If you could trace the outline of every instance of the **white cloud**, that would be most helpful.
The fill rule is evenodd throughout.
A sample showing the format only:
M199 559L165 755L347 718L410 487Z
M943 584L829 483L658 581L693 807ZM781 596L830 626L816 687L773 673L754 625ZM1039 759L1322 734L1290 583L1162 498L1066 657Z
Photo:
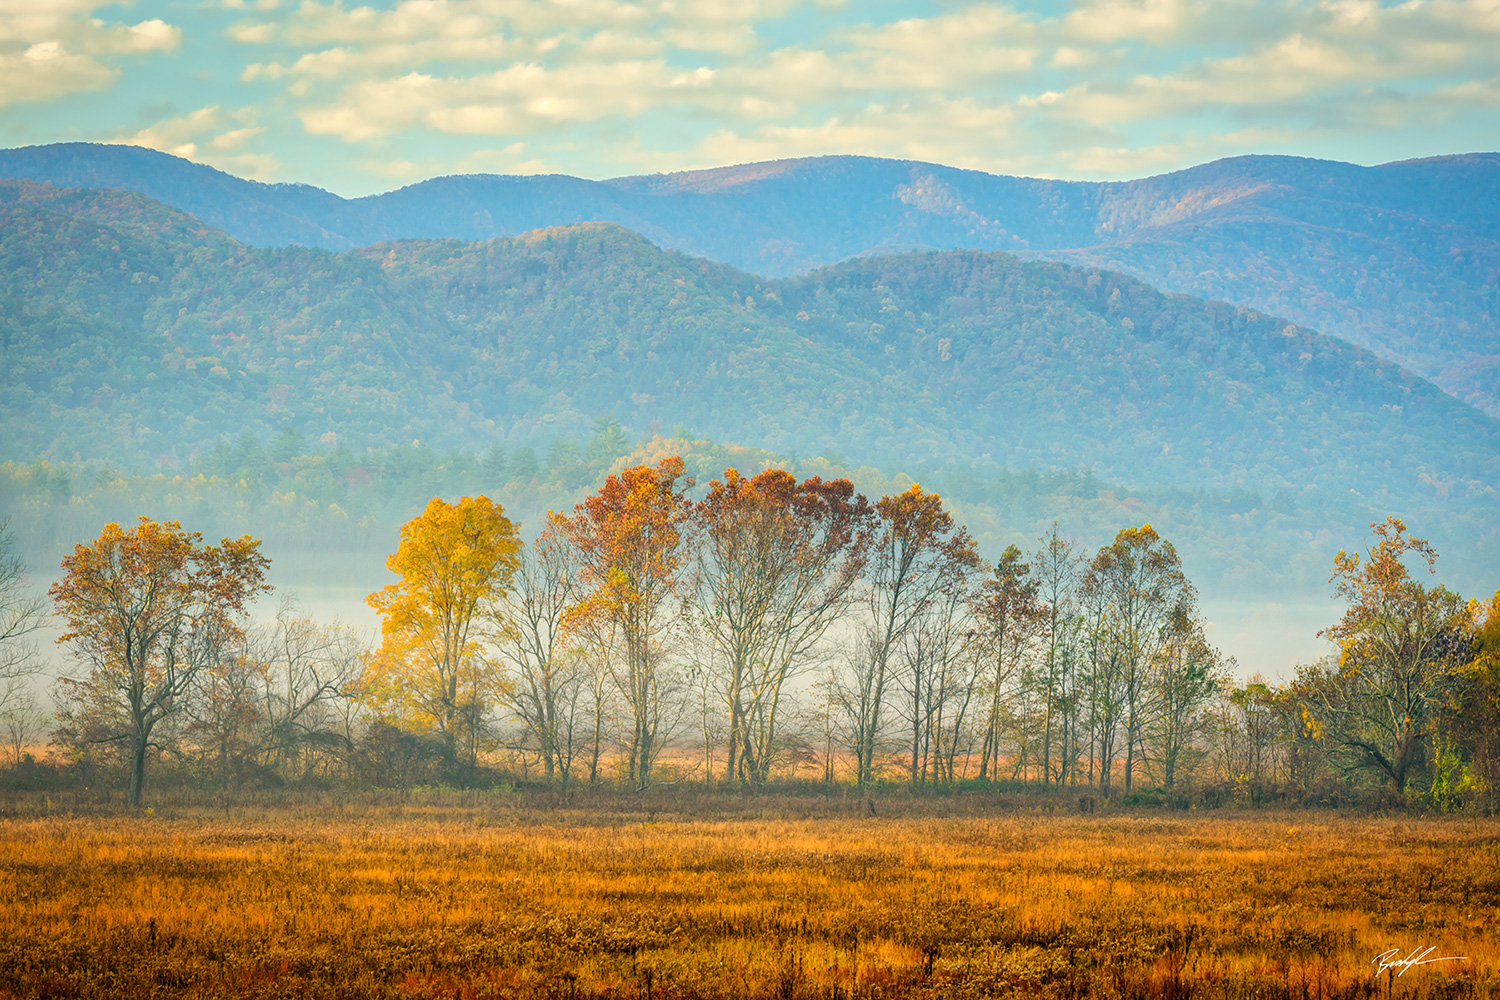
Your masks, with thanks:
M212 104L186 114L163 119L133 133L119 135L109 141L113 143L146 147L227 170L240 176L263 180L271 180L281 167L274 155L244 152L245 144L266 130L250 123L254 113L247 109L229 113Z
M560 72L536 63L514 65L491 74L464 78L446 78L417 73L351 85L331 104L309 108L302 112L303 125L312 133L336 135L348 141L361 141L420 126L443 132L496 135L527 134L609 117L639 115L650 107L687 101L691 92L713 79L709 70L679 71L656 59L570 65Z
M224 129L231 120L218 106L208 106L196 110L188 114L162 120L131 134L112 140L117 143L146 147L190 159L196 155L206 133Z
M159 51L171 51L179 46L181 39L181 30L158 19L153 19L129 26L121 24L110 25L96 19L91 19L86 30L80 32L83 50L91 54L141 54Z
M1079 5L1064 17L1064 29L1070 36L1104 42L1135 38L1162 43L1183 32L1192 21L1204 13L1205 7L1180 0L1096 0Z
M113 84L119 74L118 70L105 65L90 57L65 51L59 42L37 42L22 52L0 54L0 107L21 102L45 100L76 92L102 89Z
M1495 88L1478 82L1496 77L1500 0L1078 0L1054 17L1002 2L951 0L925 16L856 23L892 8L852 5L838 18L789 0L328 0L302 0L267 13L251 13L271 0L221 0L245 12L228 34L255 52L241 79L274 82L307 131L400 152L402 133L528 138L526 153L483 140L472 169L546 168L553 157L679 166L684 155L704 163L826 152L871 152L994 169L1096 175L1147 170L1246 147L1238 139L1279 129L1324 137L1482 107ZM391 177L454 168L409 153L378 158ZM792 45L768 43L789 33L769 23L795 13L805 30ZM673 151L642 150L653 138L668 135Z
M43 101L73 93L109 88L120 77L120 69L105 57L169 51L180 45L181 31L155 17L133 25L110 23L91 16L95 8L103 5L96 0L0 0L0 106L30 101Z
M1418 39L1400 41L1387 46L1342 43L1298 33L1249 53L1206 62L1171 74L1156 76L1143 74L1112 90L1082 82L1064 92L1049 92L1022 100L1023 105L1078 117L1094 124L1120 123L1163 118L1227 106L1275 106L1333 95L1351 87L1362 87L1439 73L1464 62L1470 51L1459 43Z
M1040 51L1033 43L1038 33L1034 24L1006 8L990 5L978 5L930 19L907 19L852 35L856 48L850 61L866 62L875 81L886 85L931 90L947 89L996 75L1022 72L1031 69Z

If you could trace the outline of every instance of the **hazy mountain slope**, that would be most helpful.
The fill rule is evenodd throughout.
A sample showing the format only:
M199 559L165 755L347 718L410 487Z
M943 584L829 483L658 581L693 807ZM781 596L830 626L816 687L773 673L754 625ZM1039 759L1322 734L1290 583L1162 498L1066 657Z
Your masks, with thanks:
M294 244L340 249L411 237L482 239L582 221L615 221L663 245L765 275L792 275L852 257L911 247L997 249L1126 271L1162 288L1258 308L1353 341L1418 372L1459 398L1500 416L1500 155L1477 154L1366 167L1289 157L1240 157L1136 181L1089 184L1006 177L921 163L860 157L822 157L599 182L567 177L446 176L377 196L347 200L304 185L262 185L152 151L116 146L65 144L0 151L0 174L73 186L122 188L145 193L257 247Z
M1163 294L1129 277L970 251L860 259L794 279L770 280L656 248L639 236L610 225L573 226L484 243L413 241L339 254L299 248L256 249L190 230L181 214L120 193L77 193L47 201L0 197L3 232L4 455L61 458L186 456L247 427L263 436L292 423L309 437L360 447L406 441L482 446L494 440L544 445L612 412L638 433L656 422L784 451L836 449L864 462L1073 467L1083 463L1123 482L1281 490L1311 496L1490 502L1500 474L1500 423L1354 346L1247 310Z

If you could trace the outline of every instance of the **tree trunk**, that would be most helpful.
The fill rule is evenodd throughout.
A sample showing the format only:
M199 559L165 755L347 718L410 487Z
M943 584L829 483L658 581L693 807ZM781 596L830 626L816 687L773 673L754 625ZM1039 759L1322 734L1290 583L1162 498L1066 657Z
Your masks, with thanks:
M138 738L133 741L132 752L132 762L129 787L129 807L134 808L139 806L142 798L147 742L144 738Z

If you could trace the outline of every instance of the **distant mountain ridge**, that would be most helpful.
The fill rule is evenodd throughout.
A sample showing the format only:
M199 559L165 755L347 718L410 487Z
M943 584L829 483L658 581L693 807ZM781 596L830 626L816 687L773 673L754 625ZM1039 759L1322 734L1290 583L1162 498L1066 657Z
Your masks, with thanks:
M1241 156L1141 180L1095 183L1008 177L917 162L849 156L820 157L599 181L562 176L469 175L435 178L372 197L346 199L303 184L260 184L144 148L72 143L0 151L0 175L62 186L132 190L179 209L253 247L300 245L340 250L405 238L487 239L586 221L613 221L663 246L767 276L790 276L851 258L915 248L996 250L1124 271L1163 289L1255 308L1352 341L1425 376L1456 397L1500 416L1500 153L1441 157L1371 167L1282 156Z

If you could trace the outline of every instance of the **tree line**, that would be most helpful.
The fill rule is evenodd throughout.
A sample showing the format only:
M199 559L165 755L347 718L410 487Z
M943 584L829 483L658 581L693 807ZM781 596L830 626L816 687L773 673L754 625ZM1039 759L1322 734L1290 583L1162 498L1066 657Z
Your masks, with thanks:
M1349 610L1325 632L1339 653L1281 685L1235 681L1235 663L1214 646L1176 549L1149 525L1126 528L1092 554L1053 526L1029 553L1012 544L991 564L939 496L916 485L870 501L846 479L802 479L774 467L749 478L730 468L700 491L674 455L614 473L569 513L552 512L529 545L500 504L484 496L433 501L404 527L387 565L397 580L368 597L382 624L378 645L284 605L270 622L251 626L245 608L267 590L268 562L250 535L209 545L174 522L108 525L94 543L77 545L50 594L76 671L60 682L54 741L73 761L123 769L133 805L142 799L148 760L171 762L209 783L328 781L401 785L525 779L562 787L607 784L634 790L684 779L759 789L791 774L866 788L891 781L931 787L1011 781L1105 795L1240 798L1287 792L1313 797L1373 791L1448 807L1492 799L1500 772L1500 596L1484 605L1414 577L1408 561L1431 568L1437 553L1395 517L1376 525L1367 551L1336 556L1331 580ZM2 593L22 622L0 638L8 652L41 610Z

